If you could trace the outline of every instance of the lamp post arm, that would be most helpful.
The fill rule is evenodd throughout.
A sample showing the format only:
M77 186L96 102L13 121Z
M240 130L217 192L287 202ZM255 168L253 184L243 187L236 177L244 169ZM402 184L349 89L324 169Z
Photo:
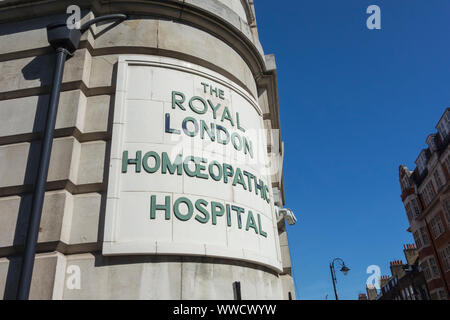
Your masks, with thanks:
M123 14L113 14L109 15L106 15L95 18L83 24L80 28L81 35L82 34L93 24L103 21L111 20L115 20L118 22L120 22L126 19L127 17L127 15Z

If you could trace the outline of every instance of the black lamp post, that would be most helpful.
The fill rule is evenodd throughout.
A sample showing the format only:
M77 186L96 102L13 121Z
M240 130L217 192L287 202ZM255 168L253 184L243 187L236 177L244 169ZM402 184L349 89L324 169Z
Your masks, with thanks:
M42 140L38 173L34 187L31 212L27 233L17 295L17 300L27 300L29 296L35 256L43 205L45 194L45 187L47 179L51 153L62 80L65 62L68 55L71 56L77 50L81 36L93 24L101 21L110 20L122 21L128 17L123 14L113 14L95 18L87 22L79 29L69 29L66 23L54 23L47 26L47 35L49 43L56 50L56 62L52 87L43 138Z
M340 270L344 275L348 275L347 274L350 269L345 265L344 261L340 258L335 258L330 264L330 269L332 280L335 296L336 300L339 300L338 297L336 286L336 281L337 281L336 277L335 268L335 262L338 262L340 267L341 267Z

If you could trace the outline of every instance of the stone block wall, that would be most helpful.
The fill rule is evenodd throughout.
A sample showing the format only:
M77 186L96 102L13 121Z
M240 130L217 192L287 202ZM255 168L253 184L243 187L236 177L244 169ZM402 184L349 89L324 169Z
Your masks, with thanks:
M123 12L129 15L129 19L117 25L105 24L94 26L83 35L80 47L66 63L46 190L30 299L233 299L232 281L241 281L243 299L286 299L293 286L290 269L281 275L260 266L234 261L189 257L103 257L101 253L115 88L118 57L123 54L158 55L175 58L200 65L224 75L244 88L259 101L270 137L271 151L279 156L281 168L283 154L281 137L269 133L271 129L279 129L279 119L275 69L272 62L268 66L258 38L252 2L236 0L148 1L64 1L0 1L0 132L0 291L5 299L14 299L17 288L18 275L40 151L40 140L44 126L55 59L54 51L48 45L45 28L50 22L66 20L65 11L68 5L77 4L83 9L83 21L105 14ZM81 289L70 289L71 265L79 269L81 276ZM282 169L272 176L272 187L282 189ZM282 241L284 260L290 262L287 238Z

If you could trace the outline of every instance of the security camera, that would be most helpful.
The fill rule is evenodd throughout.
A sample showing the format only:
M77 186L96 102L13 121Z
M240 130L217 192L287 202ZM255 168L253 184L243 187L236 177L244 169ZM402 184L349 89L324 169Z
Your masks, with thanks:
M287 222L290 225L294 225L297 221L296 217L295 216L292 211L292 210L284 208L281 208L277 210L279 215L284 217L284 218Z

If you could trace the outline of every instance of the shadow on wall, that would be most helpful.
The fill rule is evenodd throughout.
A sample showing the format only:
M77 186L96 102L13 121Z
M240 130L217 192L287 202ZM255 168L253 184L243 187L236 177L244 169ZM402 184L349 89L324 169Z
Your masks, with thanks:
M42 136L45 125L49 100L49 93L51 89L56 54L52 53L37 56L21 69L24 80L40 80L40 86L29 90L25 96L29 96L34 94L38 95L35 117L31 134L0 138L0 145L5 144L18 143L31 140L24 178L23 185L4 190L0 189L0 196L20 195L20 202L18 215L14 232L13 246L5 249L0 249L0 256L7 257L9 263L5 288L3 296L5 300L15 299L17 293L22 257L27 231L31 209L34 185L38 170ZM106 146L103 181L101 190L94 190L102 193L97 244L86 244L93 250L99 249L103 240L106 199L106 187L108 182L109 166L110 142ZM44 28L50 23L65 17L60 15L41 19L34 19L25 23L21 22L4 25L0 29L0 36L15 33ZM36 252L46 252L55 250L59 242L39 244ZM112 131L114 96L111 96L108 120L108 134ZM5 99L22 98L20 91L6 93L1 97ZM118 22L110 24L93 36L97 38L116 26ZM73 248L66 248L67 253L74 253L85 250L86 246L80 245ZM113 86L115 86L117 71L117 62L113 67ZM50 188L47 185L47 190L56 189L62 189L66 186L56 184ZM83 192L90 192L82 187L78 190L75 185L72 193Z
M13 243L12 252L23 251L31 208L33 184L34 185L38 170L40 151L40 140L33 140L30 145L23 184L17 192L22 194L19 207L19 211L16 224ZM23 77L27 80L33 80L40 79L41 87L50 83L53 72L53 67L55 63L55 54L51 55L41 56L36 57L22 69ZM8 258L9 264L4 294L4 299L15 299L17 290L22 258L19 253ZM36 112L32 132L35 136L37 134L40 136L43 130L48 107L49 95L39 95L38 98ZM43 69L47 66L51 68Z

